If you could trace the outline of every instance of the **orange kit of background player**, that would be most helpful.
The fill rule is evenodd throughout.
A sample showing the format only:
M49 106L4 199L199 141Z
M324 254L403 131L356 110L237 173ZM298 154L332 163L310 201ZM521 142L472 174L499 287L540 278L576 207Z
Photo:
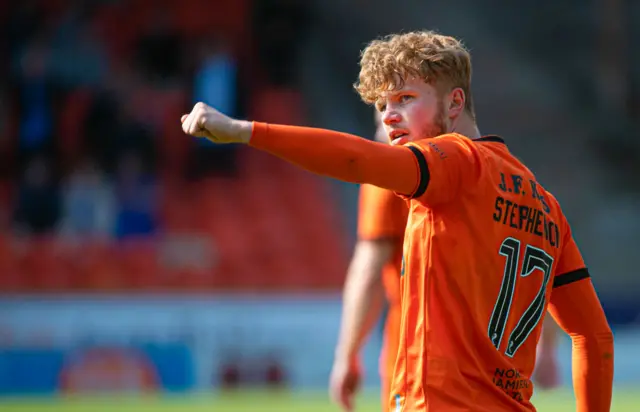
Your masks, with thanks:
M404 273L401 277L400 345L391 388L390 407L397 411L473 411L480 412L536 410L530 401L533 389L530 379L535 363L536 346L547 309L573 340L574 386L578 412L610 411L613 376L613 336L569 226L556 199L539 184L532 172L510 153L503 138L479 135L470 91L471 67L469 52L456 39L431 32L412 32L373 41L363 53L358 91L366 102L376 104L388 136L401 144L392 146L329 130L268 124L232 119L201 102L181 118L184 133L222 143L246 143L314 172L349 182L367 183L396 192L409 201L409 213L404 242Z
M385 300L389 304L384 327L384 340L380 360L381 393L383 404L383 411L387 411L391 379L399 346L401 310L400 299L400 281L402 266L402 247L408 212L407 203L392 192L370 185L361 185L360 192L358 219L358 239L349 268L343 294L343 310L340 331L330 381L330 393L333 400L339 404L347 411L353 410L354 396L360 384L359 352L368 336L381 315Z

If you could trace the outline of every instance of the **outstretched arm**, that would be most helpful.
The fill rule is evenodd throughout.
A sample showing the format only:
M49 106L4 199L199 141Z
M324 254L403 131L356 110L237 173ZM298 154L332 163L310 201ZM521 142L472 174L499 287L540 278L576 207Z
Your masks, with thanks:
M412 194L416 190L420 177L420 167L413 147L395 146L374 142L348 134L322 129L268 124L254 122L252 135L249 144L254 147L272 154L315 173L354 183L367 183L403 194Z
M464 190L472 190L481 174L482 159L475 144L470 140L458 134L446 134L433 139L422 139L402 145L393 146L364 139L348 134L322 129L251 122L233 119L202 103L197 103L191 113L181 117L183 132L194 136L206 138L216 143L244 143L288 161L314 173L353 183L367 183L425 203L433 206L453 200Z
M314 173L353 183L368 183L403 194L411 195L422 188L426 188L428 172L424 157L416 147L390 146L343 133L315 128L275 125L233 119L202 103L197 103L189 115L183 115L181 119L183 131L190 135L208 139L216 143L245 143L295 164Z

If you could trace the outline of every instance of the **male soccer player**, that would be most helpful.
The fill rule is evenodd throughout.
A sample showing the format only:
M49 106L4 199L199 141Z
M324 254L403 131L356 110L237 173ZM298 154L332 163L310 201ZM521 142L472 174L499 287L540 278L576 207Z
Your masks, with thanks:
M354 409L354 397L360 384L361 374L358 355L373 327L381 315L384 297L389 305L385 321L383 347L380 357L380 367L382 410L387 412L391 377L398 352L401 314L400 301L400 281L402 261L402 246L408 213L406 202L392 192L364 183L360 188L357 234L358 238L349 267L343 293L343 310L339 337L335 352L329 387L331 398L347 412ZM539 388L548 389L556 387L559 383L558 368L556 359L557 347L557 328L551 318L545 318L533 377ZM375 140L384 143L390 143L377 110L375 117L376 129Z
M316 173L355 183L367 183L396 192L409 201L409 215L403 248L404 273L401 279L401 317L400 346L391 390L390 407L397 411L535 411L530 401L533 390L530 378L535 363L536 348L547 307L560 326L573 338L573 379L578 412L610 411L613 375L613 337L582 258L557 200L538 183L532 172L510 153L504 141L496 136L481 136L477 127L471 95L471 66L469 52L454 38L430 32L412 32L374 41L363 52L357 89L365 102L376 104L389 137L401 144L390 146L343 133L320 129L277 125L231 119L201 102L181 118L183 132L220 143L243 142Z
M353 410L354 397L360 382L359 352L371 330L380 317L385 298L388 304L388 308L384 327L384 342L380 357L380 368L382 407L383 411L387 411L391 379L399 345L401 311L400 304L400 283L402 259L402 246L408 213L407 203L392 192L372 185L363 184L360 188L357 234L358 238L346 278L343 295L343 310L339 337L335 352L335 357L330 379L330 396L346 411ZM380 142L390 143L377 110L376 121L377 128L375 139Z

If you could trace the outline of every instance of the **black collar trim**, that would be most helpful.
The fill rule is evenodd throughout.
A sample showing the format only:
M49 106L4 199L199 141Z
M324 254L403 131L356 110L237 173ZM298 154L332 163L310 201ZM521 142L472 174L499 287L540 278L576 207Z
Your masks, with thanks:
M475 139L472 140L475 142L496 142L500 143L505 144L505 142L500 136L494 135L486 135L488 136L483 136L479 138Z

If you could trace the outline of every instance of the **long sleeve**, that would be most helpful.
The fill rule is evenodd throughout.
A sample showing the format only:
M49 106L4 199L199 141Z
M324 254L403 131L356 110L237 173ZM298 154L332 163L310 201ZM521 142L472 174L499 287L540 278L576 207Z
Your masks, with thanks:
M550 313L562 329L569 334L573 343L572 353L573 363L573 382L577 405L577 412L609 412L612 396L614 347L613 342L613 335L609 327L599 300L589 277L583 279L554 288L549 308ZM579 278L571 273L563 276ZM586 268L575 272L585 272Z
M403 194L414 193L419 184L421 176L417 158L411 148L392 146L367 140L353 135L322 129L303 127L276 125L254 122L250 145L279 157L314 173L353 183L367 183Z

